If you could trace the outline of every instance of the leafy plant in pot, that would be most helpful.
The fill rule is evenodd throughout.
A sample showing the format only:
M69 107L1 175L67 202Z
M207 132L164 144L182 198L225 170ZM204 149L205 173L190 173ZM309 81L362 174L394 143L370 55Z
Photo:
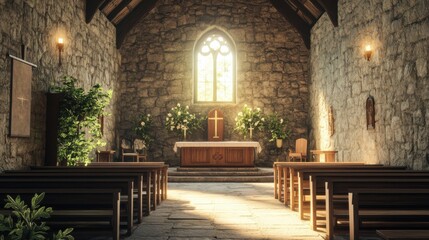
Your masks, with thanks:
M57 86L52 88L52 93L59 93L63 95L59 117L58 146L58 157L61 165L65 165L72 166L82 164L88 164L91 160L88 155L96 148L107 144L100 138L102 137L99 120L99 115L105 115L104 109L109 103L112 93L111 91L104 91L99 84L92 86L90 90L86 93L83 88L76 87L77 79L70 76L65 76L62 82L62 86Z
M277 113L267 115L266 128L272 137L268 140L271 142L276 141L276 147L281 148L283 144L283 140L286 139L289 135L289 131L287 128L287 122L284 118L279 117Z

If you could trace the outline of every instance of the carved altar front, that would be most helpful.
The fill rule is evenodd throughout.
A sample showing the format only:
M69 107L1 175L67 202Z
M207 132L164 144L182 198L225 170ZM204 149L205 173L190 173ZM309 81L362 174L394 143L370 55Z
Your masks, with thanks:
M177 142L174 146L174 150L176 153L180 147L180 153L181 167L254 167L255 151L261 152L261 147L259 143L251 141L245 142L240 142L227 141L223 142Z

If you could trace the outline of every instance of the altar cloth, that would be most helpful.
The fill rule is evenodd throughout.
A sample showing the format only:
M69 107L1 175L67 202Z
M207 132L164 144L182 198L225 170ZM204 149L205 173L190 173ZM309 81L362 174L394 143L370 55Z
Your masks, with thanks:
M262 148L259 142L253 141L203 141L199 142L191 141L187 141L185 142L176 142L173 148L174 152L178 152L177 151L178 148L187 147L251 147L256 148L256 149L259 154L262 150Z

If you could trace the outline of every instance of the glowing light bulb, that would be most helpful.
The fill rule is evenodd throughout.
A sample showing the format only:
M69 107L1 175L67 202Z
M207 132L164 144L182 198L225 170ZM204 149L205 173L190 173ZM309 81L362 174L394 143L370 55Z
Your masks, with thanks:
M371 45L368 44L367 46L366 44L365 51L367 51L367 52L372 50Z
M60 37L59 39L58 37L58 42L59 44L63 44L64 43L64 39Z

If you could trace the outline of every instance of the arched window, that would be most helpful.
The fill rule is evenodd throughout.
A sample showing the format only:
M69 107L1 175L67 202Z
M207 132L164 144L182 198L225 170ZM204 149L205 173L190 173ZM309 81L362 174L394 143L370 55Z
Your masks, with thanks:
M197 42L194 49L195 58L194 67L194 100L196 103L213 102L235 102L236 94L236 86L235 82L236 74L236 56L235 47L231 39L223 32L217 29L214 29L204 34Z

